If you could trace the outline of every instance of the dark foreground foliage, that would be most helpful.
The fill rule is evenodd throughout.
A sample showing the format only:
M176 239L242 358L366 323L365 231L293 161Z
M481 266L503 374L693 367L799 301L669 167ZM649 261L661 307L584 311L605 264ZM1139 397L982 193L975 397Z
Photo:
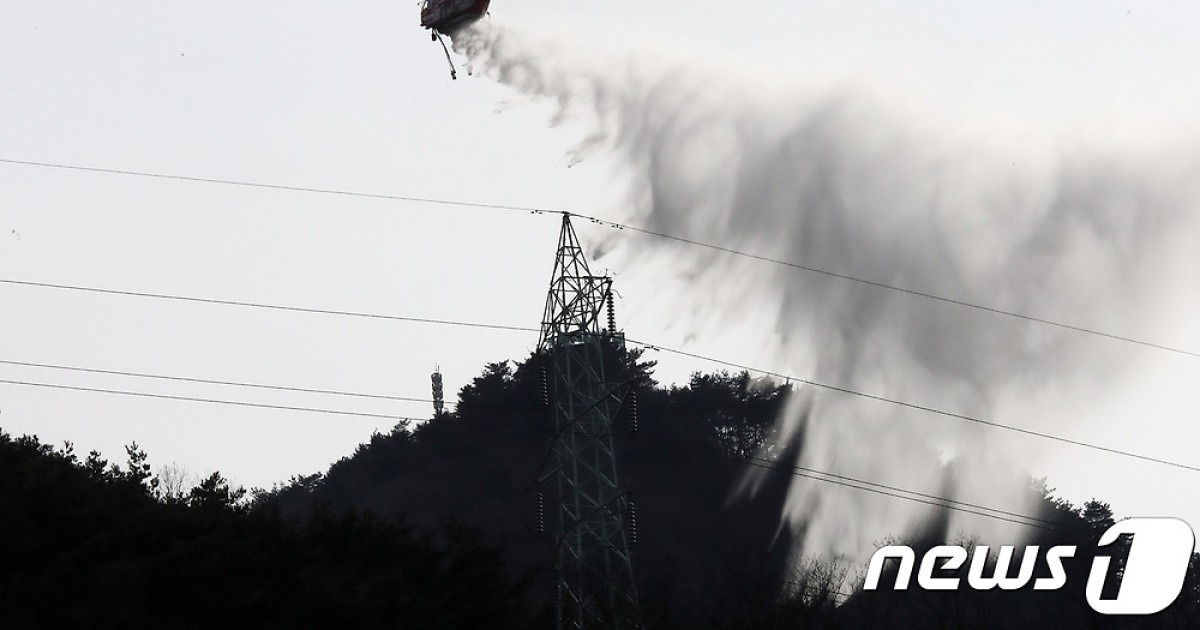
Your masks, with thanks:
M127 468L110 466L94 453L81 461L68 449L59 451L28 437L14 439L0 432L0 628L438 628L527 627L535 621L526 613L525 582L513 580L500 552L463 527L446 527L435 537L358 510L318 511L300 521L287 522L269 505L251 511L216 473L184 496L164 499L157 492L143 453L131 446Z
M927 592L915 587L904 592L859 590L863 569L815 559L797 564L789 555L792 541L779 519L795 469L790 465L800 444L784 444L772 453L759 451L790 389L737 374L696 374L685 387L657 388L636 351L609 368L637 384L640 431L633 435L623 415L612 429L621 481L637 497L639 529L634 568L647 628L1015 628L1196 627L1200 622L1200 578L1193 569L1181 598L1168 610L1151 618L1107 618L1090 611L1083 590L1098 536L1113 522L1108 506L1096 500L1078 508L1058 499L1042 483L1030 481L1031 502L1040 505L1044 528L1029 541L978 541L983 544L1077 545L1080 551L1065 567L1072 580L1060 591ZM535 496L540 489L551 503L554 488L537 482L553 431L549 413L538 404L538 359L534 356L521 363L494 363L460 392L458 408L417 427L402 426L377 436L322 474L301 477L265 496L287 514L302 515L317 509L363 508L428 526L449 517L480 529L486 538L507 544L506 558L516 565L541 567L530 595L547 610L552 591L553 535L536 533ZM956 542L944 514L911 543L919 554L934 545ZM749 472L763 473L753 493L740 492Z
M0 628L116 627L175 628L251 627L256 628L552 628L553 522L540 534L535 525L536 495L546 492L548 512L554 490L538 480L553 431L548 412L539 404L538 362L532 357L523 363L494 363L460 392L458 408L414 428L404 424L372 438L326 472L302 477L248 500L215 473L190 490L162 490L137 446L129 447L124 468L110 465L94 453L81 460L70 451L0 434ZM633 565L646 628L1200 628L1200 569L1194 559L1182 596L1163 613L1145 618L1102 617L1088 608L1083 589L1098 535L1114 521L1108 505L1094 500L1078 508L1054 497L1042 483L1030 483L1044 527L1027 545L1076 545L1080 552L1065 564L1069 583L1059 591L894 591L861 592L861 569L818 559L795 565L789 531L779 525L799 443L760 450L790 388L754 380L745 374L696 374L685 387L658 388L637 352L613 358L612 371L632 384L638 395L639 431L622 416L613 430L621 481L637 497L639 530ZM919 554L936 544L957 543L942 517L909 542ZM761 473L752 492L741 492L749 472Z

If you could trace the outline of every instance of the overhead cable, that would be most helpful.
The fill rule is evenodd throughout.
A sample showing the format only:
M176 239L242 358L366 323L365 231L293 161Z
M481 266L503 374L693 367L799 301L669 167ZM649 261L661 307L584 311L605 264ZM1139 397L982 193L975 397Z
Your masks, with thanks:
M950 418L1125 457L1200 473L1200 467L1073 439L984 419L844 387L716 358L626 337L626 341L653 350L657 350L750 372L803 383L813 387ZM129 291L5 279L0 279L0 284L7 284L81 291L117 295L289 311L366 318L523 332L540 332L536 328L493 324L475 321L435 319L277 305L239 301Z
M565 210L520 205L473 202L439 198L373 193L340 189L275 184L238 180L179 175L123 169L92 167L76 165L0 158L0 163L35 167L224 185L417 203L540 214L567 214L618 230L628 230L642 234L798 270L990 313L1177 354L1200 358L1200 352L1090 328L935 294L785 260L669 233Z

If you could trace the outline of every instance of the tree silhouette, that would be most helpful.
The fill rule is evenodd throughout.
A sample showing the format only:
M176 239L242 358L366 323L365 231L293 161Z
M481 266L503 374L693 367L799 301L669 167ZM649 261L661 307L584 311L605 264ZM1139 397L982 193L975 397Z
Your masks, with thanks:
M554 492L543 480L555 427L540 399L541 357L534 353L521 362L493 362L459 392L459 406L419 424L404 422L369 439L326 471L294 477L269 491L244 492L215 471L190 488L152 474L147 453L131 443L123 468L92 452L80 459L69 442L58 450L31 437L0 436L0 628L97 627L205 628L210 627L299 628L318 627L553 628ZM621 481L637 498L639 530L633 565L647 628L1088 627L1197 627L1200 622L1200 562L1193 556L1182 596L1155 616L1114 619L1095 614L1085 602L1085 580L1097 552L1095 541L1116 519L1109 505L1096 498L1076 508L1038 479L1027 488L1042 524L1031 545L1077 545L1078 553L1064 563L1069 580L1061 590L973 591L857 590L856 568L826 559L795 559L780 518L793 477L788 467L768 470L752 497L736 492L749 464L753 465L791 388L738 373L694 374L684 386L659 387L639 349L622 353L613 348L605 356L610 379L638 396L639 431L622 422L612 428ZM919 553L947 541L948 511L907 541ZM1129 541L1102 551L1115 557L1106 593L1116 594ZM804 443L775 444L770 456L792 462ZM548 531L538 532L535 513L539 494L547 499ZM1034 578L1049 574L1039 563Z
M359 510L317 511L303 520L286 520L267 496L252 509L218 472L206 478L181 501L158 497L145 453L134 444L127 448L128 466L121 470L93 452L80 462L69 444L58 451L32 437L13 438L0 432L0 598L0 628L114 627L179 628L240 627L269 628L349 627L524 628L535 622L524 597L529 578L505 565L502 551L462 527L446 528L437 536Z

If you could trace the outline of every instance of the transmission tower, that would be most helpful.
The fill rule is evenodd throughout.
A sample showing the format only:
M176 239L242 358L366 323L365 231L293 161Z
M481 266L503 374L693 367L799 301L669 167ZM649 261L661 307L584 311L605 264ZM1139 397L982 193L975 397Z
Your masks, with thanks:
M637 535L626 528L632 525L632 502L618 482L612 438L613 422L629 389L628 384L606 379L606 360L624 347L624 336L616 332L612 314L611 278L591 274L568 214L564 214L552 278L544 311L539 348L547 365L549 401L556 428L551 461L554 468L538 480L557 479L556 534L557 615L559 629L641 628L627 536ZM602 327L601 315L607 305L609 327Z

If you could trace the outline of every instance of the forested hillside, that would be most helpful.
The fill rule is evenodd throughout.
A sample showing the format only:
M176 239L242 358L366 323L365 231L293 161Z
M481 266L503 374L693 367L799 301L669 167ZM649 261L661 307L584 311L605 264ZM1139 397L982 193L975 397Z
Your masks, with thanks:
M287 521L268 504L252 509L215 473L185 495L169 496L159 492L144 453L131 446L126 467L111 465L94 453L81 460L68 448L57 450L28 437L0 435L0 629L90 628L432 628L527 627L535 622L525 601L526 582L514 577L496 549L465 528L443 528L436 537L355 509L313 513L301 521Z
M1115 621L1092 612L1085 602L1082 578L1060 591L986 593L848 592L858 585L840 580L864 569L815 559L793 566L790 533L779 524L787 487L801 471L789 464L802 444L783 445L782 452L758 452L790 388L738 374L695 374L686 385L666 388L654 384L651 364L639 362L640 353L633 350L620 367L636 381L640 422L636 434L620 422L613 429L621 481L637 498L638 543L633 550L643 612L651 627L876 627L893 619L917 627L1102 627ZM506 545L508 558L517 565L541 567L531 597L545 604L552 587L553 524L542 534L535 533L535 493L553 489L537 483L553 434L551 415L538 404L538 357L518 363L494 363L460 392L458 409L416 427L400 426L387 435L378 435L323 474L300 478L266 496L288 514L300 516L318 509L362 508L427 527L448 519L477 528L486 539ZM1030 545L1079 545L1080 553L1066 565L1069 575L1086 576L1095 540L1114 520L1108 505L1096 499L1078 507L1057 498L1041 481L1030 479L1029 491L1041 512L1030 515L1041 520ZM1200 593L1194 567L1178 603L1154 618L1119 622L1149 627L1164 623L1200 624ZM943 519L934 518L928 530L909 540L918 551L954 540ZM750 498L738 491L750 466L771 471Z
M287 484L248 496L215 473L190 490L165 490L151 471L146 454L131 445L124 466L111 465L95 453L80 459L69 446L57 450L30 437L0 437L0 627L299 628L303 627L552 628L553 524L536 531L537 493L554 494L540 480L554 428L539 398L537 358L524 361L493 363L459 393L458 408L417 426L402 424L371 439L323 473L295 477ZM1184 592L1172 607L1150 618L1108 618L1089 610L1078 578L1059 591L856 591L855 568L826 561L792 562L790 533L778 524L787 488L798 471L789 464L799 443L766 454L758 451L790 389L737 374L695 374L685 386L659 387L637 351L618 358L639 397L638 431L624 418L613 429L621 481L637 498L639 528L633 558L641 606L648 628L1099 627L1196 627L1200 622L1200 582L1194 557ZM1079 508L1054 497L1043 484L1030 481L1043 524L1031 545L1078 544L1080 552L1065 565L1070 576L1087 575L1096 539L1114 520L1108 505L1094 500ZM936 518L930 528L908 540L919 552L953 537ZM771 471L751 497L736 491L751 465Z

